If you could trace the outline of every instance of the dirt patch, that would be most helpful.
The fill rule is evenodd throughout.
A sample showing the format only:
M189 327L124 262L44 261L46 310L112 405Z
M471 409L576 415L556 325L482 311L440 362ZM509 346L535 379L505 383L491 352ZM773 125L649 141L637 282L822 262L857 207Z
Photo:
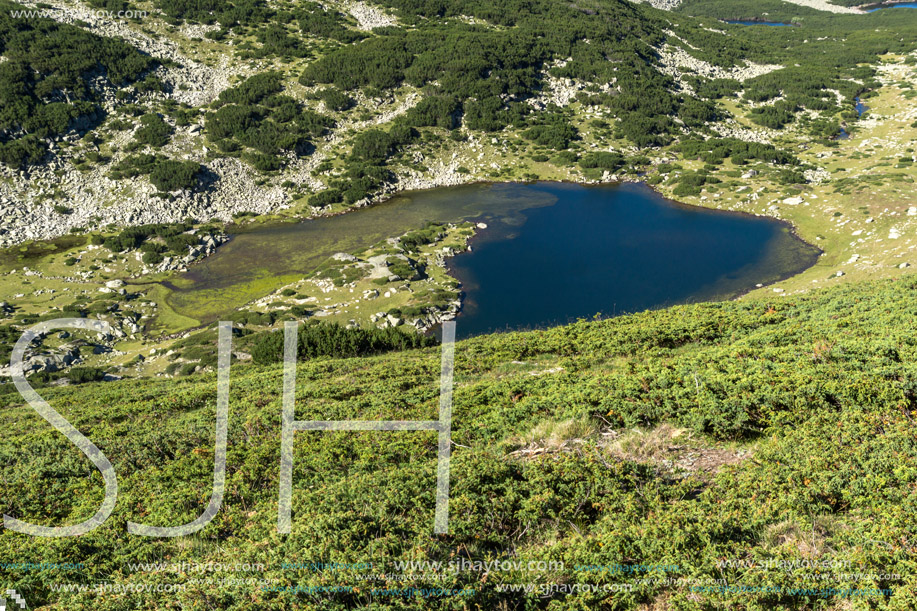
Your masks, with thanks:
M705 479L719 472L724 466L741 463L752 455L751 449L712 445L709 441L696 440L689 431L666 424L661 424L651 429L634 429L617 431L601 427L597 422L587 419L580 420L546 421L540 423L527 433L510 440L511 446L518 448L508 454L514 458L529 459L548 454L576 451L585 446L597 446L616 459L655 465L661 471L673 474L691 474Z

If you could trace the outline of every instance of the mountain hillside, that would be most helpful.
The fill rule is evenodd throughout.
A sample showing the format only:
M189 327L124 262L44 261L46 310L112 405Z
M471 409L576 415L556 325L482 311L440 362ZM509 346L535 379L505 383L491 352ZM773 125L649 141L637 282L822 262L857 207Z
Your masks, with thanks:
M328 214L374 200L394 190L466 182L478 178L535 176L522 163L504 164L493 177L493 162L475 160L475 150L540 159L560 154L559 170L578 158L577 150L619 151L637 168L650 162L641 152L677 143L681 137L711 134L709 124L729 116L714 99L780 67L746 40L709 25L621 0L606 0L575 4L542 1L388 3L376 8L361 3L321 6L314 4L153 2L151 11L123 10L131 19L115 19L92 11L121 9L69 2L24 6L3 0L0 10L2 69L0 87L6 100L0 131L0 174L10 178L0 193L8 221L0 240L8 245L98 226L180 221L185 218L230 220L234 213ZM830 71L799 100L823 99L825 87L839 86L850 101L861 88L838 84ZM85 50L77 62L47 50L59 47ZM591 168L613 172L622 165L605 161ZM65 111L62 100L80 101ZM55 204L71 211L54 214Z
M52 581L39 572L18 573L9 583L35 606L74 609L538 609L847 609L909 609L916 594L915 527L907 509L917 503L915 340L911 331L917 282L897 280L834 288L795 299L699 304L540 331L489 336L461 342L456 347L449 534L432 535L437 437L429 432L296 433L291 535L277 533L282 371L279 366L232 365L226 496L214 521L192 538L148 539L125 533L127 520L170 526L198 517L211 493L216 382L213 375L195 375L177 381L139 380L41 390L50 403L100 447L118 472L119 500L110 520L86 536L49 541L3 531L0 561L11 564L35 557L84 565L56 572ZM3 514L45 525L76 523L95 512L103 491L98 471L12 392L2 396L0 454ZM309 360L298 367L296 419L420 420L436 418L440 352L428 348L367 358ZM177 594L79 591L79 585L102 582L138 588L152 584L186 585ZM207 563L247 566L234 573L198 572ZM495 560L521 562L521 568L482 569ZM405 594L404 588L440 590L438 594Z

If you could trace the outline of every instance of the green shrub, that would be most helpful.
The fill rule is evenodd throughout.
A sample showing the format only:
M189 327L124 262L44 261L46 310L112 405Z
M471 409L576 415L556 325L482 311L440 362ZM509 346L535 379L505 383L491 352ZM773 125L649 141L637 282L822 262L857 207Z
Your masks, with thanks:
M549 114L539 117L539 123L523 132L524 137L540 145L556 150L565 150L572 141L578 138L578 130L570 124L567 118L561 114Z
M280 169L282 164L281 159L274 155L257 152L252 153L246 152L242 158L250 164L257 170L261 172L271 172Z
M624 158L621 154L613 152L598 152L585 155L579 161L580 166L584 168L596 168L613 172L624 165Z
M435 339L415 333L407 332L396 328L376 329L366 329L360 328L348 329L336 323L309 322L300 328L298 342L298 359L305 360L322 357L348 358L435 345ZM282 361L284 340L282 331L266 332L255 337L251 352L254 362L260 364L276 363Z
M405 280L410 280L415 279L417 273L414 267L408 262L395 258L390 258L388 261L389 265L388 268L391 273Z
M327 88L319 92L319 97L329 109L336 111L344 111L352 108L355 104L354 99L345 93L335 88Z
M101 369L92 367L74 367L69 370L68 377L71 383L78 384L101 381L105 375L105 371Z
M413 231L406 234L399 239L401 246L408 252L418 252L421 246L435 242L443 238L445 233L441 224L428 222L423 229Z
M343 15L337 11L327 9L317 3L309 1L297 3L297 9L294 14L303 35L330 38L345 43L350 43L364 38L366 34L348 29Z
M41 162L47 151L46 140L74 131L78 124L83 128L95 126L104 118L99 91L87 85L95 75L105 74L112 86L119 87L135 82L158 62L153 58L142 54L121 39L95 35L76 25L65 24L43 17L15 19L9 9L17 5L7 3L0 10L0 49L5 61L0 63L0 162L17 168Z
M387 159L392 152L394 145L392 137L387 133L377 129L365 131L359 134L354 140L350 156L354 159L374 164L382 163Z
M164 258L161 253L156 252L148 251L143 254L142 258L142 262L148 265L156 265L162 262Z
M140 118L141 127L135 133L135 142L153 147L158 148L167 144L174 130L160 115L153 113L149 113Z
M198 175L203 168L200 164L190 161L165 160L157 164L150 173L150 181L159 191L166 192L191 189L195 187Z
M318 193L311 195L308 200L309 205L319 207L323 207L343 201L343 193L338 189L331 188L333 189L327 189Z

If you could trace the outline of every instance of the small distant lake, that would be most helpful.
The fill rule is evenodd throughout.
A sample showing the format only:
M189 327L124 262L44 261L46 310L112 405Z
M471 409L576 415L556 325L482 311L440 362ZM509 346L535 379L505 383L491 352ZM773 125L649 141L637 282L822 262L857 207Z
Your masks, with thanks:
M889 3L878 6L871 8L865 10L870 13L875 12L879 10L891 8L917 8L917 3L911 2L905 3Z
M858 116L862 116L864 112L868 110L868 106L864 103L863 103L859 97L855 97L855 109L858 115ZM842 126L837 139L845 139L849 138L849 132Z
M456 256L449 264L463 284L464 304L456 330L463 337L495 330L553 325L596 314L611 315L686 302L734 297L760 283L770 283L802 271L816 261L819 251L795 237L787 225L770 219L681 205L665 199L646 186L630 184L591 186L547 182L479 184L402 193L387 201L338 216L252 229L236 235L213 255L162 285L170 291L165 300L177 313L206 324L279 287L303 278L335 252L355 252L433 221L444 223L470 221L488 224L473 240L473 251Z
M725 20L726 23L750 26L756 25L760 25L776 27L789 27L793 25L790 23L776 22L753 20Z

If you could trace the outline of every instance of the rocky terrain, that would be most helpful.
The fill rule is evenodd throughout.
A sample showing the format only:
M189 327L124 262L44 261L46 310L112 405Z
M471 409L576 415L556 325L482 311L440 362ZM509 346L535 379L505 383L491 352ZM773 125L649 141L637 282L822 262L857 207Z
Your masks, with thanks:
M214 178L207 191L174 193L171 198L163 199L145 177L114 180L108 177L106 166L96 167L87 172L76 170L65 160L58 158L25 174L0 166L0 213L3 219L0 229L0 246L9 246L26 240L47 239L67 234L74 228L139 225L154 223L174 223L190 217L203 221L215 219L228 222L234 214L241 212L270 213L290 200L279 187L257 185L251 168L237 159L222 158L211 161L205 167ZM65 214L55 212L54 205L65 204L71 211Z
M359 108L368 110L372 118L354 117L354 113L340 114L332 133L315 141L315 150L306 157L291 157L282 175L266 179L248 165L233 157L210 157L201 122L184 127L175 126L171 142L161 151L173 158L200 162L205 169L198 188L161 197L145 177L109 179L109 169L127 155L123 152L115 153L110 161L93 164L90 169L74 169L71 148L81 143L77 136L68 136L63 142L53 143L50 163L22 172L0 167L0 247L28 240L53 238L81 228L172 222L189 217L205 222L211 220L227 221L240 212L263 214L282 212L296 205L295 193L279 185L290 184L307 195L326 188L325 180L314 172L321 163L339 156L353 134L378 126L385 126L420 102L422 94L407 87L403 95L369 99L360 92L354 94ZM128 20L111 19L85 10L84 5L55 0L50 16L66 24L82 18L96 34L124 39L144 52L178 64L158 69L158 75L171 87L170 93L150 93L150 101L166 100L198 106L212 102L234 79L266 67L257 62L236 62L224 54L215 68L190 58L178 43L166 36L155 37ZM483 179L498 165L479 161L505 151L470 133L466 144L433 156L414 152L413 163L393 167L396 179L356 206L370 204L399 191L456 185ZM682 72L717 78L750 78L779 67L751 65L728 70L697 60L678 47L668 46L660 50L662 69L681 83ZM528 101L535 107L568 106L588 84L545 74L544 93ZM397 23L392 16L366 3L349 0L327 4L354 16L364 30ZM203 34L210 26L182 26L179 37L186 41ZM110 146L123 148L133 138L133 130L116 134ZM299 216L322 213L299 205ZM614 89L615 83L599 83L602 92ZM58 204L71 210L67 215L54 212ZM575 174L564 173L563 179L583 180ZM564 66L563 60L551 66Z
M350 14L357 22L359 28L366 31L370 31L376 28L390 26L395 26L399 25L397 19L380 9L358 0L342 0L337 2L326 2L324 5Z
M847 7L834 4L825 0L783 0L790 3L822 11L841 14L861 14L864 12L860 9L855 7Z
M649 4L654 7L659 9L666 10L673 10L681 4L682 0L635 0L636 2Z
M218 67L214 68L192 60L181 52L176 44L165 38L154 38L140 31L137 25L127 20L108 17L81 3L53 0L49 2L21 2L26 6L36 8L50 6L54 9L46 9L43 15L64 23L72 24L77 21L88 23L88 30L97 35L124 40L144 53L159 58L173 61L179 65L160 68L158 74L173 87L171 95L176 101L195 106L205 105L215 99L221 91L228 88L232 77L245 73L244 65L226 56L222 58ZM199 36L212 27L206 26L198 26L183 30L188 37Z
M662 66L661 71L676 80L681 88L689 93L693 93L690 86L684 80L686 76L699 76L711 79L733 79L741 82L783 68L779 65L760 65L746 60L745 65L726 68L714 65L696 58L682 48L667 43L663 48L658 50ZM674 38L674 34L669 34ZM683 44L688 45L683 40Z

